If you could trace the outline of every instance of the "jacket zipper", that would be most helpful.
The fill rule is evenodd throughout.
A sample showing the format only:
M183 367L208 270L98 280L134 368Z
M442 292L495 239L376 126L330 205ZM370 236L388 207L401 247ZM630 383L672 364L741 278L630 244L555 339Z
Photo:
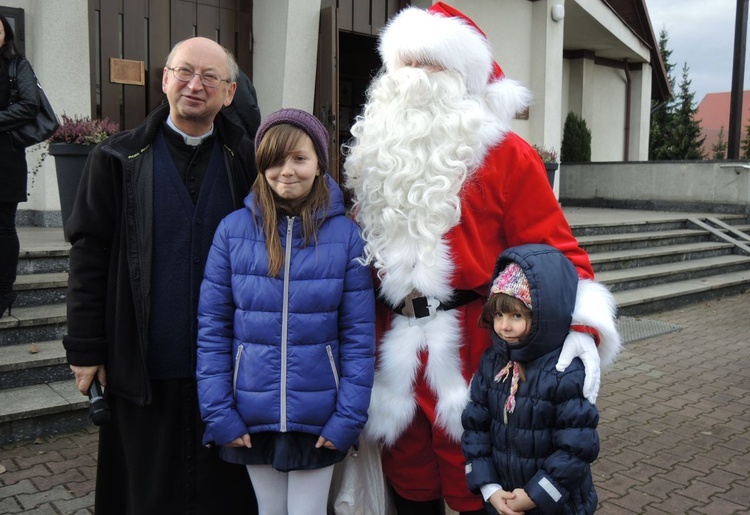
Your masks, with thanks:
M231 198L234 209L238 209L242 205L242 201L238 201L236 197L236 190L234 182L230 160L226 153L230 153L234 158L234 153L228 146L224 145L224 152L222 152L224 160L225 168L228 178Z
M514 443L514 433L513 435L514 427L512 413L508 413L505 409L505 402L503 402L504 417L507 417L506 424L506 432L508 440L508 449L509 447L511 457L516 455L516 449ZM516 476L514 472L514 468L510 465L509 472L511 483L510 488L514 489L518 484ZM508 385L503 390L506 394L506 400L510 393L511 381L508 381Z
M337 392L338 392L339 388L339 377L331 346L327 344L326 350L334 378Z
M237 350L235 361L235 365L233 375L233 393L236 398L237 380L238 376L241 357L243 350L243 345L240 345Z
M293 237L293 231L294 217L288 217L285 247L284 272L283 295L282 327L281 350L281 379L280 383L281 391L280 422L280 432L287 432L287 403L286 401L287 389L286 381L287 375L288 315L288 309L291 256Z

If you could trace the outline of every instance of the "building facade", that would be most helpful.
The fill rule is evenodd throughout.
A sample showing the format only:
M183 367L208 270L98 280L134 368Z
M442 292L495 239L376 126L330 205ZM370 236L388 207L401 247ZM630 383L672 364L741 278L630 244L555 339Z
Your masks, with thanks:
M125 128L135 127L163 98L160 85L164 59L173 44L194 34L214 38L234 53L242 69L253 79L263 115L282 107L296 107L314 112L327 126L331 135L331 169L336 174L340 167L339 150L362 103L366 86L381 65L376 51L378 33L392 15L409 4L426 9L433 0L177 0L0 0L0 8L20 11L23 21L23 41L26 53L58 114L107 116ZM532 106L515 120L513 129L531 143L559 151L565 117L570 110L584 117L592 133L592 161L647 161L651 105L663 102L671 92L643 0L451 0L447 2L473 18L486 34L506 75L525 84L535 94ZM53 159L42 159L42 149L32 147L27 154L31 173L29 200L18 207L22 223L54 226L60 215ZM115 71L116 66L142 66L143 83L122 82Z

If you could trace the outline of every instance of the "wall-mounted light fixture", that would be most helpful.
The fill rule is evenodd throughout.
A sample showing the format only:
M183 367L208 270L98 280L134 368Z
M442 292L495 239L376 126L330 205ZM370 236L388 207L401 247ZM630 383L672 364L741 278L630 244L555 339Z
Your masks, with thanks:
M564 19L565 14L565 10L564 5L560 4L556 4L551 7L551 17L553 21L558 22Z

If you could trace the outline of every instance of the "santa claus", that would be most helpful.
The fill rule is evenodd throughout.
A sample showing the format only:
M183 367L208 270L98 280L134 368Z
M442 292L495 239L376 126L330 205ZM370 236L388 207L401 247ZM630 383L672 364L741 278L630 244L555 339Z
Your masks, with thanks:
M379 51L385 67L369 88L367 105L352 129L353 138L346 150L345 179L354 194L354 209L366 242L366 260L374 266L379 280L379 339L377 368L365 438L384 444L383 464L389 484L394 488L399 513L441 513L444 499L451 508L465 514L482 508L482 498L469 493L464 477L464 460L460 445L462 411L468 399L468 383L490 341L487 332L477 324L497 257L508 247L528 243L545 243L559 248L577 268L580 277L574 322L557 368L564 369L576 355L586 363L586 396L594 402L599 388L599 366L612 363L621 345L614 321L615 304L608 289L595 282L587 253L579 247L548 183L545 168L534 149L510 130L513 117L529 105L530 91L505 76L493 58L486 36L470 19L455 9L440 2L429 9L407 8L394 17L380 34Z

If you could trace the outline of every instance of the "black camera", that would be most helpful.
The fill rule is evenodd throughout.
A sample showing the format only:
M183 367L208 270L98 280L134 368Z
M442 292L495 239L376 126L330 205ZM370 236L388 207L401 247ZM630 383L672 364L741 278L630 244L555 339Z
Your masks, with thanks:
M89 416L94 425L99 426L103 425L109 422L111 418L111 414L107 403L103 396L102 386L96 377L94 377L88 390L89 402Z

